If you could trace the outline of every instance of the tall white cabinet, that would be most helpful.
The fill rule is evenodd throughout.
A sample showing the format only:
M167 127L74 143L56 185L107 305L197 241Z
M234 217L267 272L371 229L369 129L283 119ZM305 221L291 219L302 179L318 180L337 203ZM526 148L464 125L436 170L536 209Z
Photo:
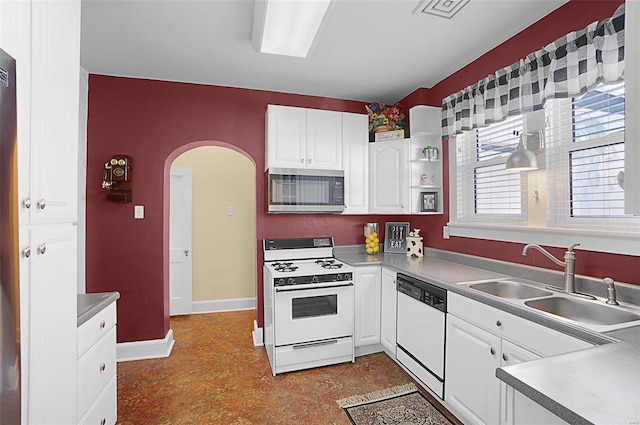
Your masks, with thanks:
M345 183L345 207L344 214L367 214L369 211L369 161L368 120L368 116L364 114L346 113L342 113L342 127L343 135L342 140L344 173Z
M441 109L436 107L420 105L410 109L411 136L410 161L409 165L410 171L409 183L410 187L410 209L412 214L443 214L443 173L441 127ZM425 148L431 148L432 155L425 155ZM434 203L429 203L432 198Z
M0 46L15 58L17 67L19 197L21 202L19 217L21 257L20 269L22 424L71 424L76 423L76 364L77 338L76 334L77 308L76 300L77 280L77 165L80 46L80 0L69 0L58 2L0 0Z

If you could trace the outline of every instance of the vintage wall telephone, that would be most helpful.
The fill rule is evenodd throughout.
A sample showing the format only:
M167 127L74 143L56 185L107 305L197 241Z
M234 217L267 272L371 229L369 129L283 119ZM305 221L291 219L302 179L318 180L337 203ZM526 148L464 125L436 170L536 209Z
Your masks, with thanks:
M107 190L107 199L112 202L127 203L132 202L132 185L131 176L132 158L127 155L115 154L104 166L102 188Z

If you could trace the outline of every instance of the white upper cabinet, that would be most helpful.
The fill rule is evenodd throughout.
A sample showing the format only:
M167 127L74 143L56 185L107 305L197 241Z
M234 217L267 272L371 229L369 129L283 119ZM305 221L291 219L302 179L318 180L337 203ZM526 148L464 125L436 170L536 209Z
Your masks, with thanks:
M22 208L30 212L23 215L31 224L69 222L77 220L77 150L78 144L80 25L70 24L80 22L80 1L51 2L37 1L31 3L31 85L30 118L31 122L28 161L21 154L21 163L29 162L28 185L20 184ZM20 149L26 146L20 142Z
M408 160L409 139L402 140L370 143L369 150L370 157L369 161L370 171L370 213L379 214L403 214L411 212L409 207Z
M369 165L368 116L365 114L342 113L342 141L345 187L345 207L344 214L367 214L369 210Z
M265 168L308 168L342 170L342 116L340 112L314 110L309 109L274 105L268 105L267 112L267 138L266 161Z
M339 170L343 169L342 154L342 113L338 112L308 109L307 112L307 134L306 147L307 159L306 157L307 168Z

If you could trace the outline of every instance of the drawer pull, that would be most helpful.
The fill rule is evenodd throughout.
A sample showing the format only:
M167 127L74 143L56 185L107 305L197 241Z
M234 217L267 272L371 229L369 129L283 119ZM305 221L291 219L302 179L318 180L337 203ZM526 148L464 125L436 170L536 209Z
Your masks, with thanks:
M502 322L499 320L497 321L496 322L496 326L500 327L502 326Z
M105 328L106 324L104 320L102 320L99 325L101 330Z
M100 425L106 425L106 418L103 417L101 420Z
M502 357L505 362L508 361L508 357L506 353L503 353Z
M104 372L106 368L105 362L104 364L103 362L100 366L100 373Z

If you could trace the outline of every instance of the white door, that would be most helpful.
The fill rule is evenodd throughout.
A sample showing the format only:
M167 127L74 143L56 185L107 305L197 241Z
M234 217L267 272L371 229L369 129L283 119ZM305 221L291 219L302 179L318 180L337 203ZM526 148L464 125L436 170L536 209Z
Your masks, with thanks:
M338 112L308 109L307 112L307 136L306 155L307 167L314 169L326 169L343 170L342 151L342 114Z
M407 169L409 164L408 159L409 138L403 140L378 143L371 143L369 147L370 159L369 163L370 171L369 201L371 213L380 214L398 214L409 213L409 206L407 201L409 196L409 186Z
M191 249L192 227L192 174L190 168L171 167L170 198L170 315L180 315L191 314L192 310L192 254Z

